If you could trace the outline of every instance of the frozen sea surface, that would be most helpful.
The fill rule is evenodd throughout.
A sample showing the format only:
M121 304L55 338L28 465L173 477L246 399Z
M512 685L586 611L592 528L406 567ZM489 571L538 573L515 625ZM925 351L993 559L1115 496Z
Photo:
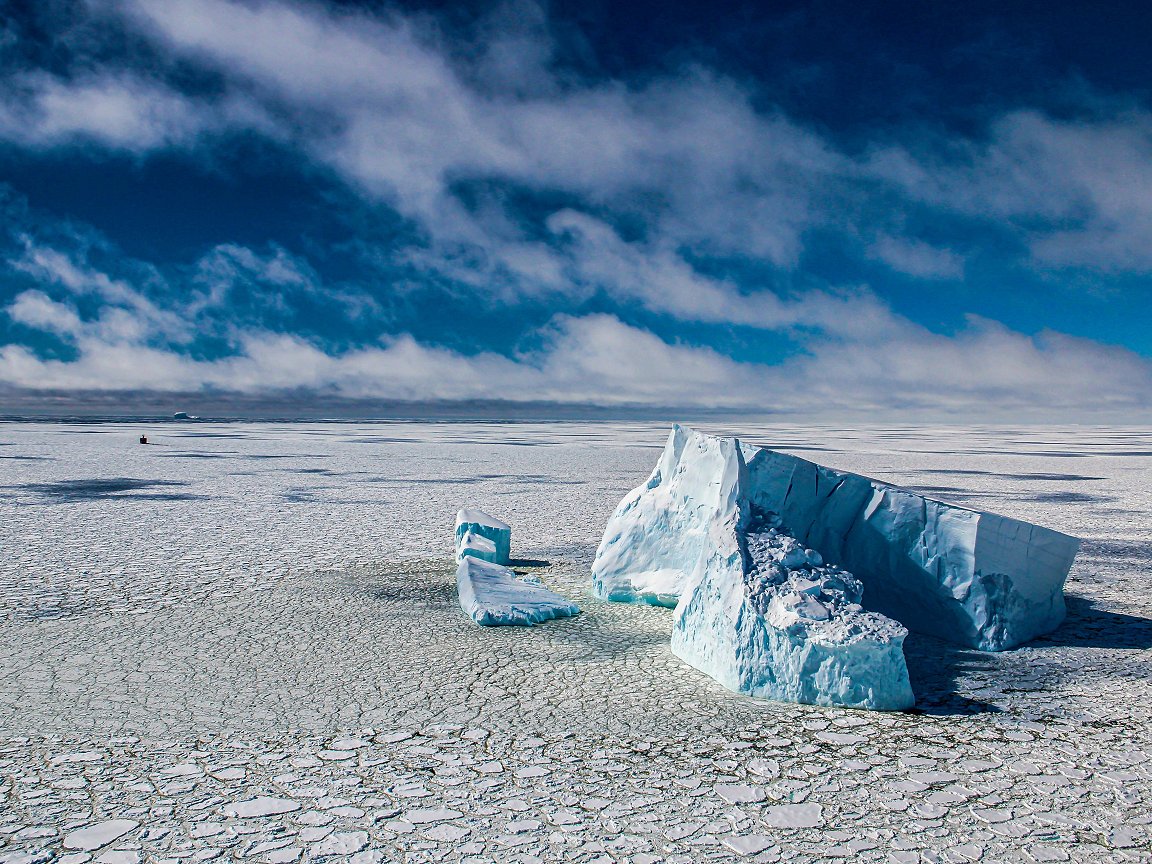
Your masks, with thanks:
M850 857L866 861L1152 861L1152 434L1121 428L831 429L706 427L951 500L1045 525L1085 539L1068 583L1069 619L1059 630L1016 651L983 655L912 633L905 645L918 711L885 715L757 701L732 694L669 654L670 611L597 601L588 595L588 567L611 509L649 472L668 430L655 424L326 424L0 425L0 864L135 864L138 860L382 861L807 861ZM460 616L454 593L453 518L463 503L497 513L514 527L514 563L580 604L585 614L529 629L480 630Z

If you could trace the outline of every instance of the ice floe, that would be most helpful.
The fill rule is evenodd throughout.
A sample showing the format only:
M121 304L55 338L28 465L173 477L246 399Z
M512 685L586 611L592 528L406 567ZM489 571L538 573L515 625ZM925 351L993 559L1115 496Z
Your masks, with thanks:
M465 613L476 623L487 626L505 625L526 626L561 617L569 617L578 613L579 608L562 596L545 588L534 577L520 577L508 568L471 557L464 557L460 562L457 572L457 585L460 604Z
M496 564L505 565L510 560L511 528L504 522L480 510L472 508L462 508L457 515L455 532L456 542L456 557L459 562L465 557L475 557Z

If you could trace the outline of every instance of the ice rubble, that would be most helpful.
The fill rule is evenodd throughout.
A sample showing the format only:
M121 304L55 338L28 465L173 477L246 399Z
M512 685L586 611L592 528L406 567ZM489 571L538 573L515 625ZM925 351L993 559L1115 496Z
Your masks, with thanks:
M510 559L511 528L504 522L480 510L472 508L463 508L457 514L455 531L456 543L456 560L460 561L469 556L493 563L503 565L508 563Z
M884 616L891 616L911 628L985 650L1006 649L1055 628L1064 615L1062 587L1079 542L1071 537L1015 520L948 505L859 476L822 467L793 456L700 434L676 425L650 479L623 499L609 523L593 566L593 593L607 599L675 606L672 651L734 690L773 698L877 708L907 707L912 701L902 651L905 628ZM861 609L862 588L871 611Z
M457 584L460 605L468 616L478 624L489 626L502 625L529 626L558 617L568 617L578 614L579 608L560 595L548 590L532 577L519 577L509 568L469 556L461 559L457 571Z

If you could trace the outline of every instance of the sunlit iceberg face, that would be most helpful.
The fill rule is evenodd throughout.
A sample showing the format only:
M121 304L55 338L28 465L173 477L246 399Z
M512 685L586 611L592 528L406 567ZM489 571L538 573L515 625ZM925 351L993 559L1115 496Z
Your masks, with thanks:
M1079 543L1073 538L1019 521L945 504L853 474L831 470L792 456L676 427L649 481L626 496L609 522L593 567L593 592L607 599L675 606L672 651L734 690L777 699L887 709L910 707L913 701L902 650L906 627L984 650L1002 650L1055 628L1064 616L1062 588Z

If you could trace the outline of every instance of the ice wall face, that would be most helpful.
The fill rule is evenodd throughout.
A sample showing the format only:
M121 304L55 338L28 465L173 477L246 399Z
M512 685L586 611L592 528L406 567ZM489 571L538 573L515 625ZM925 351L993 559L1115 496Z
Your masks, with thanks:
M472 508L463 508L457 514L455 530L456 546L456 560L460 561L469 556L501 565L509 563L510 557L511 528L504 522L480 510Z
M728 545L713 549L689 578L675 614L671 640L672 652L730 689L753 696L793 702L882 710L902 710L915 705L902 648L907 629L884 616L864 610L860 604L862 586L851 574L823 562L820 556L781 531L778 516L753 512L746 527L734 534L737 550Z
M829 469L788 454L742 445L748 472L747 491L753 506L776 512L795 538L852 572L864 583L868 607L897 619L911 629L974 648L995 651L1008 649L1055 629L1065 617L1063 586L1080 541L1075 538L1021 521L946 504L854 474Z
M605 599L675 607L687 577L707 549L716 542L716 529L736 522L740 510L739 479L744 465L736 439L716 439L675 425L657 466L647 481L624 498L609 522L592 567L593 593Z
M569 617L579 613L579 608L560 595L545 588L535 580L519 577L510 569L469 556L461 559L457 572L458 598L463 611L476 623L486 626L527 626L560 617Z
M676 426L650 480L627 496L610 521L593 566L593 590L600 597L675 605L719 510L732 516L744 505L779 514L787 531L828 560L854 573L865 586L868 607L893 617L911 629L982 650L1006 650L1054 629L1064 618L1063 584L1080 543L1075 538L1021 521L943 503L857 475L828 468L791 455L704 435Z

